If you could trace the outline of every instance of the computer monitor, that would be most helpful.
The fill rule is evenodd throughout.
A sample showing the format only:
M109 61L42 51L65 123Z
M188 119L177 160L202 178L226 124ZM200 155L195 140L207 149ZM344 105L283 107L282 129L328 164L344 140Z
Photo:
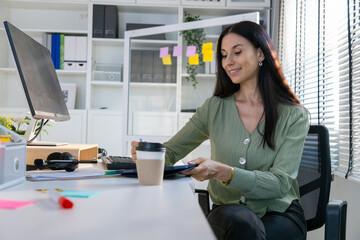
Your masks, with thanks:
M70 119L70 117L64 98L50 53L48 49L14 26L5 20L4 24L7 36L13 55L17 69L25 94L33 120L31 122L26 132L25 137L28 142L36 142L37 134L35 136L35 132L40 133L44 120L65 121ZM41 120L40 129L37 125L38 120Z

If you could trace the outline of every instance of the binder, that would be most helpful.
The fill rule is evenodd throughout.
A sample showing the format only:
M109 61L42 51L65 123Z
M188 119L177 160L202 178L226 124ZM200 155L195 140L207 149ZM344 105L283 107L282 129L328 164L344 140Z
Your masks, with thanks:
M162 62L162 59L158 56L160 55L160 51L154 51L153 54L153 82L162 83L164 83L165 74L165 70L164 66Z
M50 52L51 54L51 46L52 38L52 34L44 33L42 37L42 45L46 47Z
M83 161L90 160L96 160L98 155L98 145L96 144L65 144L67 145L57 146L27 146L26 149L27 154L26 161L28 165L34 165L34 160L37 159L42 159L46 160L48 156L52 153L57 152L69 152L73 157L81 162L83 159Z
M53 34L53 35L55 39L55 49L54 47L55 53L54 55L55 59L55 69L60 69L60 34Z
M141 81L144 82L153 82L153 51L151 50L142 50L141 53Z
M94 6L93 4L93 38L104 38L104 30L105 12L105 5L99 5L95 4Z
M140 78L141 72L141 50L132 50L131 53L131 82L140 82L141 80L141 76Z
M106 5L105 7L105 11L104 30L104 34L105 38L117 38L118 34L118 13L117 6L111 5Z
M64 69L64 39L65 35L64 34L60 34L60 45L59 49L60 47L59 56L59 69Z
M79 36L75 37L75 69L78 70L86 70L87 66L86 61L87 63L87 37L85 36Z
M76 41L75 36L65 36L64 39L64 69L67 70L74 70L75 68L75 63L76 59L75 55L76 47Z
M164 66L165 70L165 78L164 82L167 83L176 83L176 75L177 69L176 71L177 65L177 58L175 57L176 58L172 58L172 64L170 65L166 65Z
M51 37L51 55L55 69L56 69L56 37L55 35L57 34L52 34Z

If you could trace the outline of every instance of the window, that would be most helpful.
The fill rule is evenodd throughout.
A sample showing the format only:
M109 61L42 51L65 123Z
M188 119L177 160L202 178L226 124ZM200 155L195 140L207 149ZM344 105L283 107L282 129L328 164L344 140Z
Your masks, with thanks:
M279 55L285 76L291 87L303 105L309 110L311 117L311 124L324 124L329 129L332 164L334 170L347 176L351 175L360 180L360 24L360 17L359 10L360 0L337 1L315 0L282 0L280 6L279 37Z

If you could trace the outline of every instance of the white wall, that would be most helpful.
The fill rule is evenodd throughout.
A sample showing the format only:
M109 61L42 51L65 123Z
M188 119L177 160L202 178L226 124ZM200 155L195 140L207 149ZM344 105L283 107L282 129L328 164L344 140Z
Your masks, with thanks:
M349 180L347 180L342 177L335 176L335 178L331 185L330 199L346 200L348 204L347 212L346 235L346 240L360 240L360 229L359 225L360 221L360 183ZM308 240L315 240L324 239L324 227L322 228L308 233Z

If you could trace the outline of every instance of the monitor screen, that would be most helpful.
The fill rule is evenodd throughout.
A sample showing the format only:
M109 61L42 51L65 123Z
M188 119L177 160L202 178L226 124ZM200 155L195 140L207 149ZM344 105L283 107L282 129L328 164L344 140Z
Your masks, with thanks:
M49 50L20 30L8 22L4 22L4 23L11 50L13 54L15 62L23 87L32 116L35 119L50 119L56 121L63 121L71 119L65 102L63 93L60 86L52 59Z

